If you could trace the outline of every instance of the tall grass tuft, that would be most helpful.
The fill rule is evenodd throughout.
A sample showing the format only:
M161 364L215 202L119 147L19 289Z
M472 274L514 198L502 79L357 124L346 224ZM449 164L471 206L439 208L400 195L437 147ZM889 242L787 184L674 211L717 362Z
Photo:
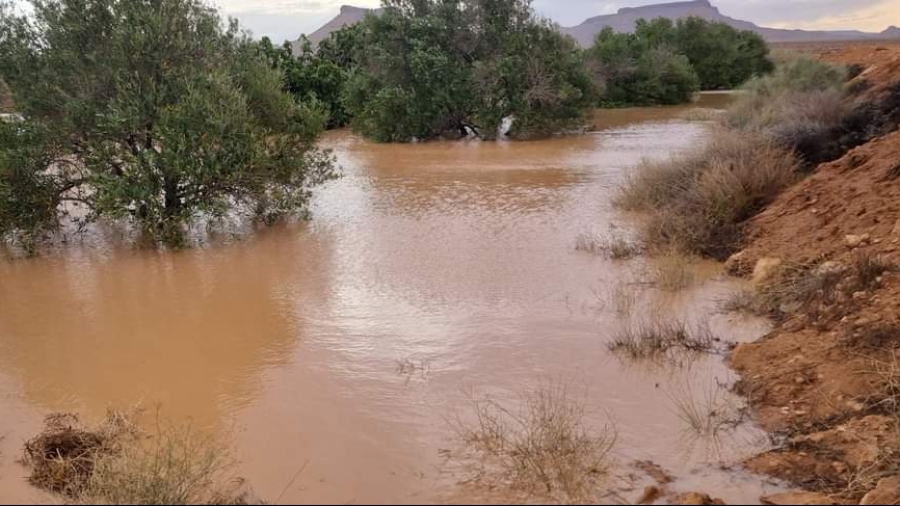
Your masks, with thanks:
M724 259L740 248L745 222L775 198L778 193L797 179L798 164L792 153L758 136L722 132L714 136L704 150L658 163L646 163L639 167L617 196L616 204L625 209L645 211L651 213L643 228L643 239L646 244L657 248L674 247L683 251Z

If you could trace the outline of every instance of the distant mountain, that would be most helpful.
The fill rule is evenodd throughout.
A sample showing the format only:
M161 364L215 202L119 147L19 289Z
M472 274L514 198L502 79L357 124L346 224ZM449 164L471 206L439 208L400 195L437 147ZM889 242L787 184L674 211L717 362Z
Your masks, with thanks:
M722 22L740 30L750 30L758 33L770 42L793 42L855 40L871 39L893 35L888 31L877 34L854 31L813 31L778 29L762 27L750 22L735 19L724 15L707 0L695 0L684 2L670 3L620 9L617 14L593 17L575 27L561 28L562 32L571 35L582 45L591 45L595 35L608 25L618 32L633 32L636 21L642 18L649 20L660 17L665 17L675 20L694 15L714 22ZM900 33L893 36L900 37Z
M753 23L732 18L724 15L707 0L695 0L682 2L659 4L620 9L618 13L590 18L577 26L560 28L561 32L572 36L583 46L591 45L595 35L608 25L618 32L633 32L637 20L643 18L648 20L663 17L675 20L691 16L697 16L711 21L725 23L739 30L750 30L760 34L769 42L803 42L857 40L867 40L885 38L900 38L900 28L893 26L880 33L870 33L858 31L814 31L779 29L758 26ZM339 15L308 36L312 43L316 44L328 37L331 32L349 24L354 24L362 20L366 13L380 11L345 5L341 7Z
M331 32L339 30L345 26L355 24L361 21L367 13L374 11L371 9L363 8L346 5L340 6L340 14L312 33L306 36L314 46L329 36ZM293 42L293 51L296 55L299 51L300 39ZM382 9L375 9L374 12L378 13Z

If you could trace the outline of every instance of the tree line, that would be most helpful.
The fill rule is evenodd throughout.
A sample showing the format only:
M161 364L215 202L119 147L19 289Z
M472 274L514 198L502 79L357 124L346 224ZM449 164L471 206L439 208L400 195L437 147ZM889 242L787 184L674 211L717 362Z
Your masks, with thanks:
M321 100L331 112L330 126L351 125L356 131L374 140L387 142L464 135L495 139L504 118L514 118L510 135L519 138L542 136L581 126L593 108L676 104L689 102L697 91L736 88L754 76L773 71L767 44L758 34L698 18L639 20L633 33L617 33L608 27L597 35L591 48L582 49L571 39L559 33L553 25L535 15L528 0L385 0L381 14L370 14L358 23L334 32L316 48L301 38L300 54L292 55L290 44L275 48L267 38L261 43L275 66L285 70L286 89L298 97Z
M331 155L315 146L322 129L349 125L371 140L393 142L464 136L493 139L504 133L516 138L544 136L581 127L596 105L666 104L689 100L696 89L728 88L771 68L765 43L755 35L696 19L673 23L662 20L639 23L635 34L600 33L593 47L585 50L533 12L530 0L385 0L383 13L338 31L314 48L307 40L295 55L288 44L277 48L267 39L256 41L202 0L31 0L32 14L18 14L10 0L0 0L0 85L9 90L20 121L0 122L0 238L30 245L59 230L63 223L82 224L100 220L127 221L155 244L184 244L186 229L200 218L211 221L237 214L268 224L284 216L304 214L314 187L337 175Z

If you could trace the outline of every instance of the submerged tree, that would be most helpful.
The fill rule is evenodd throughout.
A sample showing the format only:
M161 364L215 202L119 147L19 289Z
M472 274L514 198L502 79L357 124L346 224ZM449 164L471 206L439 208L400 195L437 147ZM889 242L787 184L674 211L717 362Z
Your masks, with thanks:
M601 103L612 105L634 105L675 104L690 101L695 91L736 88L754 76L770 73L775 67L769 59L769 47L759 35L749 31L739 31L724 23L712 23L698 17L688 17L675 22L666 18L637 21L634 33L616 33L609 27L598 34L593 45L588 51L588 62L601 93Z
M0 127L0 234L32 239L57 225L64 211L63 202L72 201L85 208L85 219L130 219L154 240L179 245L186 226L199 217L214 218L239 210L267 222L305 208L312 187L334 176L332 159L313 145L328 113L316 104L299 102L283 91L283 76L232 21L226 30L217 11L198 0L34 0L32 17L14 16L8 4L0 8L0 75L12 91L17 110L25 116L25 123Z
M544 135L579 125L593 103L593 88L582 61L582 55L572 40L561 35L549 24L536 18L530 9L530 0L386 0L383 14L366 16L355 33L355 65L344 88L343 103L351 117L354 128L368 137L381 141L405 141L473 131L486 140L495 137L504 117L515 117L512 135L520 137Z

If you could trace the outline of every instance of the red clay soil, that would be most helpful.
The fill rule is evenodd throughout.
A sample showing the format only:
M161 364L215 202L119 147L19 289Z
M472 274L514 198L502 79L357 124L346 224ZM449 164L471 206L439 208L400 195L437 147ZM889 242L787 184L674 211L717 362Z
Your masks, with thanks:
M731 365L741 374L743 391L750 397L756 417L764 428L785 438L781 449L752 458L746 463L750 470L783 478L811 491L827 493L836 502L856 504L883 479L900 474L900 427L895 416L900 410L896 403L900 398L900 272L885 272L867 289L815 302L815 310L794 310L771 334L758 342L737 347L730 358ZM750 224L746 249L742 252L741 263L751 267L761 258L777 258L787 265L850 265L858 258L877 258L889 264L900 265L900 132L895 131L850 151L839 160L819 166L814 173L785 192ZM873 85L869 93L879 93L900 78L900 45L885 47L867 44L821 55L824 59L838 63L864 65L862 77ZM884 480L881 489L894 481Z

